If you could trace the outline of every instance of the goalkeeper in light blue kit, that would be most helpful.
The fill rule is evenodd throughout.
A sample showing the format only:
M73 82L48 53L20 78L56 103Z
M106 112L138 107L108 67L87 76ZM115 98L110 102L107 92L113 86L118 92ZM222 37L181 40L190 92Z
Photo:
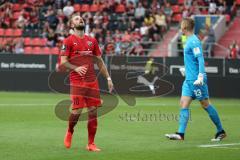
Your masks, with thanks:
M187 40L184 49L184 54L185 76L185 80L182 87L182 93L180 103L181 106L179 122L179 127L177 132L173 134L165 134L166 137L172 140L184 140L184 136L188 121L189 117L189 107L193 99L198 99L201 105L208 114L210 118L217 128L217 132L215 136L211 141L219 141L226 137L226 134L223 128L218 114L215 108L210 104L209 99L207 81L207 77L205 72L204 61L201 43L197 36L193 33L194 27L194 21L190 18L185 18L181 23L181 27L182 33L187 36Z

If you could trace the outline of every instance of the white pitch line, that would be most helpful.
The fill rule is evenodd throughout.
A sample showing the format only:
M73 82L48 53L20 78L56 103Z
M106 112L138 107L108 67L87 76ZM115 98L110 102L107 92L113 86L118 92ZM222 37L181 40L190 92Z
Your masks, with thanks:
M43 106L56 105L57 103L58 102L51 104L44 103L38 102L40 103L25 103L27 104L21 103L4 103L0 104L0 108L2 106ZM138 106L157 106L155 107L160 106L175 106L179 104L177 103L172 104L170 103L149 103L151 102L147 103L139 103L139 102L135 105ZM239 104L221 104L221 106L239 106L240 108ZM125 104L120 103L122 104L117 104L123 106L128 106L128 105L124 103ZM197 104L193 104L190 106L200 106L200 103L199 105ZM216 106L220 106L220 104L218 105L217 103Z
M213 148L220 149L218 148L223 149L234 149L239 150L240 148L237 148L233 147L235 148L231 147L210 147Z
M218 147L231 146L240 145L240 143L233 143L229 144L216 144L204 145L200 145L197 147L205 148Z

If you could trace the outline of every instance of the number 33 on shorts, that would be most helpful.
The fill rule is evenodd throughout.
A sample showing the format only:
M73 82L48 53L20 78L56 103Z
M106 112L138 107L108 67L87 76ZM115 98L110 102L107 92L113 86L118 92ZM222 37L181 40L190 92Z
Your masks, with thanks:
M194 95L197 97L201 97L202 95L202 93L200 89L196 89L195 91L194 89Z

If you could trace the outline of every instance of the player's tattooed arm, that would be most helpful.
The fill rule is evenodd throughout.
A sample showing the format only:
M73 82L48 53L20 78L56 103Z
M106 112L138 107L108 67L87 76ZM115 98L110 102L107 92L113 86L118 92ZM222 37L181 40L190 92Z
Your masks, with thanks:
M67 68L76 72L80 74L81 76L85 74L87 70L87 67L85 66L78 66L71 64L68 60L68 56L61 56L61 65L63 65Z
M111 78L109 74L102 58L100 57L102 56L96 56L94 59L99 69L101 74L107 79L108 83L109 92L112 92L113 88L113 84Z

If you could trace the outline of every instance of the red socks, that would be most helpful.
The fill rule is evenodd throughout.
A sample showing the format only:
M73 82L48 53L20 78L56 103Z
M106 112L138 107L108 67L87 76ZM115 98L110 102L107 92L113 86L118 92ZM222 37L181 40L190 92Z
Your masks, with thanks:
M71 113L70 117L69 115L69 120L68 131L72 133L74 132L74 127L77 123L80 116L80 114L73 114Z
M97 129L97 112L95 111L89 111L88 116L88 144L93 144L94 142L95 137ZM74 127L77 123L80 116L80 114L71 114L69 117L69 119L68 132L73 133L74 131Z
M97 112L95 111L91 112L91 110L88 114L88 144L93 144L94 142L95 136L97 129Z

